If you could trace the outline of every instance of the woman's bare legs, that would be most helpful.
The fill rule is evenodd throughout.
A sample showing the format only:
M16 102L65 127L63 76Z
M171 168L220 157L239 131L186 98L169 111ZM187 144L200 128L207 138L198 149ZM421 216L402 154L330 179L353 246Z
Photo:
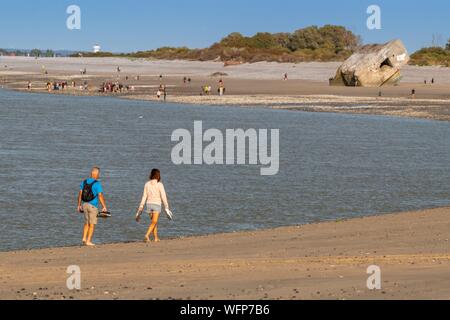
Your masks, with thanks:
M160 242L160 240L158 236L158 225L156 225L153 232L154 234L155 243L156 242Z
M159 241L159 239L157 237L157 227L160 213L158 212L154 212L152 215L152 222L149 228L145 237L145 241L149 242L150 240L150 236L155 230L156 229L155 237L155 241Z

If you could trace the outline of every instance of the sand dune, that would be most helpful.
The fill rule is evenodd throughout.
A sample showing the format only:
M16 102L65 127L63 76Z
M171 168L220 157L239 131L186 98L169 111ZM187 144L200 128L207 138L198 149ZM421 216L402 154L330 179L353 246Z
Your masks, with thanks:
M269 80L282 80L284 73L288 73L290 80L306 80L327 83L329 78L334 76L341 62L328 62L288 63L263 62L224 67L222 62L173 61L118 58L41 58L37 59L25 57L0 57L0 66L8 70L42 73L43 68L52 73L70 73L79 74L80 69L86 68L89 74L102 74L115 73L117 66L121 66L122 74L158 75L162 74L166 76L196 76L207 77L216 72L222 72L227 73L229 78ZM403 82L421 84L426 80L430 81L433 77L437 83L450 84L450 75L449 68L437 67L424 67L406 66L403 70Z

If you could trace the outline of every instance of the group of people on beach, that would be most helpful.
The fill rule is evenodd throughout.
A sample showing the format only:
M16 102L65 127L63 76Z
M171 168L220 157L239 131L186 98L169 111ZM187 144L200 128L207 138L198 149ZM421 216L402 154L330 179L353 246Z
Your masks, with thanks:
M63 91L70 87L67 81L59 82L52 82L48 81L46 84L46 89L48 92L57 91ZM85 81L84 83L80 84L79 89L80 90L89 90L89 87L87 82ZM71 87L76 90L77 86L77 85L75 81L71 81ZM30 91L32 87L32 83L28 81L27 89Z
M113 94L117 93L132 92L136 90L134 85L125 85L117 81L110 81L108 82L104 82L98 87L98 92L106 94L109 93ZM57 91L63 91L69 88L77 89L81 91L89 91L89 85L87 81L85 81L78 86L75 81L72 81L70 87L68 81L56 82L48 81L46 84L46 89L48 92ZM156 93L156 99L166 101L168 93L167 90L167 86L163 82L163 75L159 75L160 85ZM220 78L217 89L217 94L221 96L225 95L226 91L225 85L223 79ZM210 84L201 86L201 95L211 95L212 91L212 88ZM184 76L183 81L184 84L191 83L192 79ZM32 83L30 80L27 84L27 90L32 91ZM81 69L80 72L83 76L87 73L86 69ZM142 78L138 74L134 79L138 81ZM122 71L119 65L117 68L117 73L123 72ZM131 78L126 75L125 80L127 81Z
M134 91L135 87L131 85L127 85L125 86L121 83L117 82L113 83L114 82L103 82L99 90L100 93L121 93L125 92Z
M221 79L220 79L217 92L219 96L221 96L225 95L226 91L225 85L223 80ZM203 85L201 89L201 93L202 97L204 95L208 96L210 95L212 91L212 87L209 85Z
M82 244L86 246L95 246L92 240L95 230L99 218L106 218L111 216L107 208L102 185L100 181L100 168L94 167L91 171L90 177L82 181L80 185L80 189L77 200L77 211L84 215L84 223ZM142 198L135 217L136 221L140 222L143 213L146 208L151 220L150 225L144 239L145 242L150 242L152 234L155 242L161 242L158 233L158 228L159 218L162 211L162 207L164 204L165 211L169 219L174 218L170 210L166 192L164 186L161 181L161 172L157 169L152 169L148 182L145 184ZM101 204L102 210L98 210Z

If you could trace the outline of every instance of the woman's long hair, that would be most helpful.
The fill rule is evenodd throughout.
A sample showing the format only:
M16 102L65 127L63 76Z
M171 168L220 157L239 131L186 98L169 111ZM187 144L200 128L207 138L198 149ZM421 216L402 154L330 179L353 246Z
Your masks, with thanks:
M152 180L158 180L156 181L161 182L161 175L160 170L157 169L153 169L151 172L149 179Z

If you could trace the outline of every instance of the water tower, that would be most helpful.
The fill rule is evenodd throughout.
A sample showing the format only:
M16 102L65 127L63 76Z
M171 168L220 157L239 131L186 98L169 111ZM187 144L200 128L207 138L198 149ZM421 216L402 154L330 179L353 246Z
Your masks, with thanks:
M94 44L93 51L95 53L99 53L101 50L101 46L97 44L95 46Z

